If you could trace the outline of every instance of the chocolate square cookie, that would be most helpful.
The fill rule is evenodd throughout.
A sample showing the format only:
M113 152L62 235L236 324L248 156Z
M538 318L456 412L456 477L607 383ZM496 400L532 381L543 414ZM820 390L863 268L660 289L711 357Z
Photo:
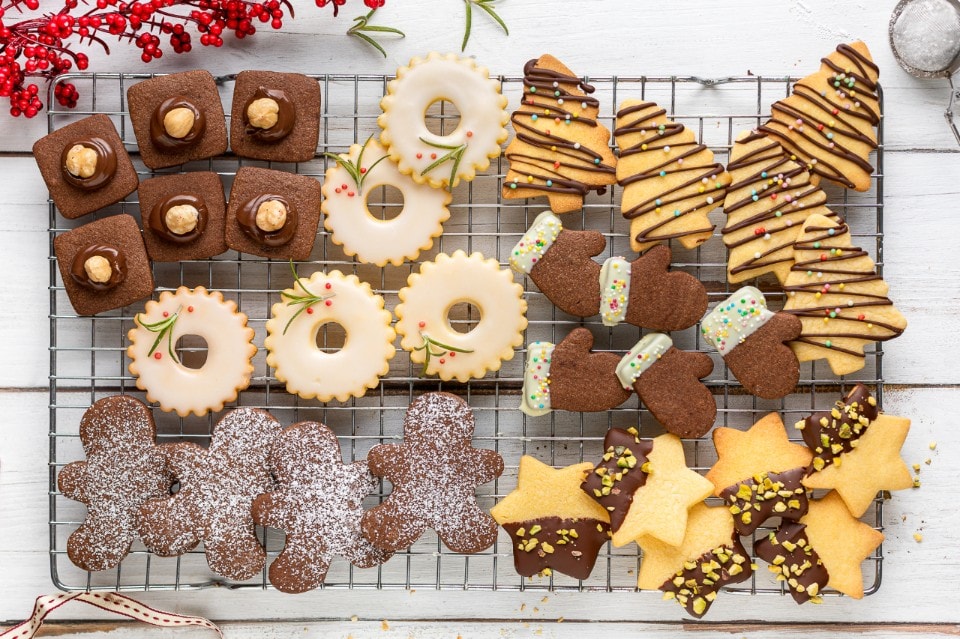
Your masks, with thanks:
M224 112L217 87L212 75L206 71L198 70L153 78L131 86L127 92L127 103L143 163L152 169L174 166L223 154L227 148L227 134Z
M238 170L231 190L226 223L226 243L230 249L263 257L299 260L308 260L315 241L320 215L321 185L316 179L281 171L243 166Z
M94 315L104 311L126 306L152 295L154 284L150 264L137 222L131 215L121 214L92 222L57 236L54 241L54 248L63 283L71 303L79 315Z
M138 176L112 121L107 115L99 114L88 117L64 127L38 140L33 147L33 152L41 173L56 206L65 218L75 219L121 200L137 188Z
M301 74L281 73L262 71L243 71L236 77L232 105L231 130L231 148L239 157L284 162L303 162L311 160L315 155L319 138L319 125L321 98L320 86L317 81Z
M139 185L139 197L144 240L148 254L153 261L170 262L210 258L225 252L227 247L224 237L226 206L223 186L218 175L211 172L195 172L185 174L167 175L146 180Z

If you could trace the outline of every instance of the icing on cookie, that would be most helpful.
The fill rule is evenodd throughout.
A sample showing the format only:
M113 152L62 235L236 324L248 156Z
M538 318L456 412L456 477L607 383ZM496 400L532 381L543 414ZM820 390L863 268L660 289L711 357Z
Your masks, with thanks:
M601 303L600 310L602 322L605 326L615 326L626 319L630 293L631 265L624 257L610 257L604 263L600 272L600 281Z
M375 139L370 139L363 145L352 145L348 154L339 154L337 162L327 170L322 188L324 224L335 244L343 246L345 254L356 257L359 261L384 266L389 263L399 266L406 259L415 260L422 250L430 249L434 239L442 233L442 224L451 216L447 206L451 199L451 194L414 181L410 176L401 174L396 164L386 157L386 151ZM393 186L402 194L402 210L390 220L379 219L371 214L367 204L370 193L381 186Z
M621 360L616 369L616 373L624 388L631 388L636 380L654 364L658 361L663 354L674 345L671 339L668 335L661 333L649 333L640 339Z
M762 293L754 287L746 286L738 290L712 310L701 323L701 334L705 342L717 349L724 357L737 346L743 342L775 315L766 309L766 301Z
M554 345L550 342L537 341L528 346L528 354L524 377L520 410L530 416L539 416L551 412L550 387L550 368Z
M161 410L174 411L182 417L189 414L204 415L209 411L221 411L225 403L235 400L238 392L248 387L253 370L252 359L258 349L253 344L254 331L247 326L247 316L237 311L235 302L223 299L221 292L208 292L203 286L192 289L181 287L175 292L164 291L157 301L148 301L143 312L135 316L135 327L128 332L130 343L127 352L130 359L129 370L137 379L137 387L146 392L149 401L159 403ZM185 335L201 336L207 343L207 357L202 367L195 369L184 366L173 351L178 340Z
M401 173L410 175L416 183L428 183L435 188L452 188L462 180L471 181L478 170L484 170L489 166L491 158L500 156L500 144L509 136L505 127L509 117L505 109L508 100L500 93L498 81L490 78L488 70L469 58L430 53L425 59L414 57L407 66L398 69L397 78L387 84L387 94L381 101L382 112L377 121L382 130L381 141ZM444 135L433 133L427 127L424 117L430 105L443 100L453 102L460 114L460 124L452 131Z
M529 229L511 251L509 261L511 268L519 273L529 274L533 268L543 257L553 244L563 229L560 219L550 211L544 211L537 216Z

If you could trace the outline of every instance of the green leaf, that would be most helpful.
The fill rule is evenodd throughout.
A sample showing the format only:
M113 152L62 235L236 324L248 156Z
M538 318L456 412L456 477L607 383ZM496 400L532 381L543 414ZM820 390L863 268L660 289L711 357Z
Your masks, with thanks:
M465 0L466 8L466 20L464 36L462 43L461 51L464 52L471 34L472 20L472 8L473 0Z
M501 27L506 35L509 35L509 31L507 25L491 6L488 4L493 0L479 0L478 7L482 9L496 21Z
M372 33L390 34L405 37L405 33L400 30L392 27L375 25L370 25L369 22L377 9L373 9L365 15L354 18L354 25L348 29L347 34L358 38L375 48L386 58L387 54L385 50L377 41L367 34Z
M503 19L498 15L492 5L497 0L464 0L466 11L464 37L462 43L461 51L465 51L468 42L470 38L472 26L472 7L475 5L486 13L490 17L498 23L506 35L510 34L507 26Z

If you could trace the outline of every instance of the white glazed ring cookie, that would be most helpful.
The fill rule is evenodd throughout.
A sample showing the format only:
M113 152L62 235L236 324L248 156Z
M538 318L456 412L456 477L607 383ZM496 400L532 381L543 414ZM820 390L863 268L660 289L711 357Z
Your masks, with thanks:
M454 187L460 180L471 181L478 170L484 170L489 166L491 158L498 157L508 134L505 126L510 117L506 111L507 99L500 93L499 82L489 78L489 71L468 58L430 53L426 59L414 57L407 66L398 69L397 78L389 83L381 105L383 112L377 120L382 130L381 141L403 174L409 174L418 183L428 182L433 188ZM442 136L429 131L425 122L425 114L431 105L442 100L452 102L460 113L460 122L454 131Z
M164 291L157 301L147 301L144 312L135 316L135 327L128 332L130 343L127 352L130 359L129 372L137 377L136 386L145 391L149 401L158 403L162 411L175 411L180 417L190 414L203 415L210 411L221 411L225 403L235 400L239 391L247 387L254 369L251 361L257 350L253 343L254 331L247 326L247 315L237 311L236 303L224 299L221 293L200 287L193 289L181 286L176 292ZM187 334L202 337L207 343L207 359L200 369L187 368L178 360L174 348L179 339Z
M432 188L400 173L396 164L387 157L386 150L372 137L363 145L352 145L348 154L339 155L336 163L327 170L322 188L323 199L324 227L332 233L332 242L344 247L344 252L362 262L385 266L388 262L400 266L405 259L414 260L422 250L432 247L433 239L442 233L442 223L451 216L447 207L452 197L449 192ZM367 201L369 193L379 186L394 186L403 195L403 208L397 216L389 220L376 219L369 211Z
M459 250L450 255L439 254L434 262L422 263L419 273L410 274L407 286L399 291L400 304L394 309L398 319L395 330L402 336L401 347L410 352L411 362L424 365L424 374L435 374L445 381L456 379L461 382L483 377L486 372L499 370L502 362L512 359L516 348L523 343L522 333L527 326L526 307L522 287L514 282L511 271L500 269L498 262L479 253L467 254ZM451 326L448 314L453 306L463 302L471 303L480 311L479 323L469 333L460 333Z
M373 293L370 286L353 275L343 275L339 270L326 273L317 271L308 279L297 278L294 287L281 292L282 301L273 305L271 318L266 325L268 335L265 341L268 365L274 368L276 377L286 384L287 391L303 398L327 402L334 398L340 401L364 395L367 389L376 387L380 377L388 372L390 359L397 353L392 343L396 335L391 325L392 316L384 308L384 298ZM343 348L333 353L321 351L316 342L318 332L325 323L339 323L347 333Z

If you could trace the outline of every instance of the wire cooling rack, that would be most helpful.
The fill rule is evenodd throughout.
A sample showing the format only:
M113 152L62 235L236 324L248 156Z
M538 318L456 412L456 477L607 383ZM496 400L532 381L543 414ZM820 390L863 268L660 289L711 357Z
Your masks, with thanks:
M373 445L400 438L405 407L419 394L440 389L462 395L476 411L476 445L497 450L507 463L503 477L479 489L480 505L488 508L515 487L519 458L527 453L556 466L599 458L607 428L635 426L645 438L663 432L634 395L625 405L602 414L558 413L530 419L517 410L526 351L522 349L496 373L463 385L421 378L405 352L398 349L387 376L363 398L325 404L290 396L272 374L261 347L250 387L239 395L236 405L266 408L286 425L303 420L321 420L338 434L346 460L362 459ZM140 217L135 193L125 201L77 222L66 221L50 203L50 556L53 582L62 589L164 590L226 586L234 588L269 588L266 572L245 583L229 583L210 573L201 548L177 558L157 558L137 543L118 569L91 574L74 567L66 555L66 539L83 518L84 507L58 494L55 477L64 464L83 457L77 430L83 411L101 397L122 393L145 399L127 370L125 336L142 304L90 317L77 317L65 293L52 250L55 237L80 223L122 211ZM495 548L470 556L452 553L430 532L381 567L360 570L339 559L331 568L324 588L395 589L634 591L640 556L635 546L615 549L607 543L589 580L579 581L556 573L547 578L522 579L514 572L510 540L503 531ZM601 103L601 121L612 130L615 106L625 99L639 97L659 102L676 120L690 127L724 163L737 133L761 124L772 102L789 94L792 78L745 77L723 78L614 76L589 78ZM500 158L471 182L456 187L445 232L419 261L461 248L495 257L505 266L510 250L545 204L543 200L502 200L499 194L507 164ZM792 434L792 424L807 413L829 407L856 382L867 383L882 404L881 345L867 352L865 369L838 379L823 361L803 364L798 392L775 402L747 395L713 351L715 370L706 383L717 399L719 425L746 428L768 411L779 411ZM203 284L238 302L262 346L270 307L293 282L287 265L229 251L216 259L152 265L158 291ZM218 171L228 188L239 165L269 166L321 179L329 162L322 158L299 164L253 162L228 156L153 173L140 164L125 99L128 86L153 76L120 74L69 74L62 79L76 84L83 98L77 109L63 110L50 95L48 121L50 131L94 112L111 116L143 179L159 174L201 170ZM374 75L317 75L323 94L320 151L342 152L377 131L376 118L389 77ZM591 328L599 350L627 351L642 333L630 326L604 327L598 317L582 321L559 312L526 278L522 279L529 305L526 344L540 339L558 342L577 324ZM856 193L827 186L829 205L847 219L855 239L883 267L883 131L881 122L875 172L868 192ZM388 310L398 303L397 292L417 265L378 267L356 263L333 244L321 225L311 260L297 265L302 277L322 268L354 273L384 296ZM581 213L563 216L566 228L601 230L608 240L606 255L629 255L628 224L619 213L620 187L612 186L604 195L590 194ZM692 273L707 285L712 305L731 292L725 277L726 252L717 232L711 241L692 251L673 245L674 268ZM159 440L206 443L217 416L181 418L154 408ZM705 438L683 442L689 466L704 473L716 459L711 441ZM749 581L724 589L742 594L786 594L762 566ZM369 194L369 210L389 216L399 210L398 192L379 187ZM452 130L458 116L446 103L435 103L426 115L435 131ZM866 593L875 593L881 582L882 553L880 549L863 564ZM672 334L679 349L703 350L698 326ZM334 350L344 343L344 329L328 324L318 337L318 346ZM177 347L186 365L200 366L205 346L183 340ZM271 561L282 550L284 537L278 531L257 529ZM476 321L476 309L460 304L451 312L451 322L465 331ZM774 310L782 305L783 295L774 279L757 281ZM501 87L513 106L519 103L521 77L502 77ZM882 504L879 498L863 520L882 530ZM224 104L229 107L233 76L218 78ZM374 506L384 495L384 486L366 502ZM722 212L710 216L722 228Z

